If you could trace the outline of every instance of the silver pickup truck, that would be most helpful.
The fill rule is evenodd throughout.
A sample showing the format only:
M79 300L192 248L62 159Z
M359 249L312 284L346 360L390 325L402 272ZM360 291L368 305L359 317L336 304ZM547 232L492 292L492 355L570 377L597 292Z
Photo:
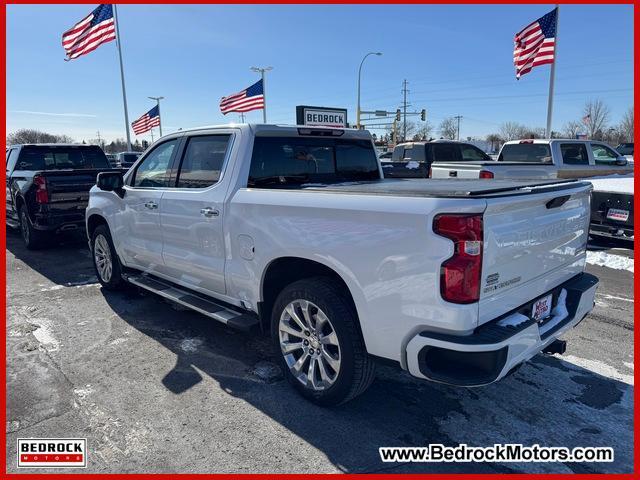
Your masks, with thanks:
M629 165L627 159L611 147L601 142L584 140L560 139L535 139L505 142L496 161L465 162L459 163L442 163L434 162L431 166L431 178L500 179L535 179L580 178L617 174L625 174L632 173L633 167Z

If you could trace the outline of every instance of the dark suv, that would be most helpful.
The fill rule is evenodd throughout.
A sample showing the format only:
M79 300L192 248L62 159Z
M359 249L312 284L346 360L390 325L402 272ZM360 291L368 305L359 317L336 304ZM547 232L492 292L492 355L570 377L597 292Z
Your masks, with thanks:
M431 142L421 141L398 144L394 149L392 159L381 159L382 168L385 178L429 178L430 166L434 162L493 161L490 157L476 146L468 143L454 141L439 140Z

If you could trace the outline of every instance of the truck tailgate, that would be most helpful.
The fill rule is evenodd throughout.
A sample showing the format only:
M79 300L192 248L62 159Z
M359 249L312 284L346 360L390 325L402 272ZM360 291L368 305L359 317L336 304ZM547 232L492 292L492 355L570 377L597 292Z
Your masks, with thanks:
M537 193L538 187L533 187L531 195L488 199L483 219L484 245L479 308L479 324L484 323L541 296L558 285L583 271L585 261L590 215L590 187L583 184L572 184Z
M95 185L97 174L104 170L94 169L54 170L42 172L46 179L49 196L49 203L61 208L65 205L70 207L78 205L86 209L90 189Z

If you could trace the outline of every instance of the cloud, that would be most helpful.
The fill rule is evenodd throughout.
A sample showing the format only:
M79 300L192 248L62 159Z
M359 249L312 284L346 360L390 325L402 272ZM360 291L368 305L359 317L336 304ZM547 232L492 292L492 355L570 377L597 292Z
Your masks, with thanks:
M45 112L33 111L19 110L15 110L10 112L13 113L25 114L34 115L48 116L65 117L74 117L93 118L97 118L97 115L80 113L67 113Z

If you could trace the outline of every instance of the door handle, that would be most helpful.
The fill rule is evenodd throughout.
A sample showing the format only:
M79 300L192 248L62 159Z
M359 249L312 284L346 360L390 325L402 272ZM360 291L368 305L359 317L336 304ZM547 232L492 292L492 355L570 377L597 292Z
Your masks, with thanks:
M149 201L144 204L146 208L151 209L156 209L158 208L158 204L157 203L153 201Z
M216 209L209 207L205 207L207 208L202 208L200 211L201 215L202 215L209 218L211 217L215 217L219 216L219 211Z

